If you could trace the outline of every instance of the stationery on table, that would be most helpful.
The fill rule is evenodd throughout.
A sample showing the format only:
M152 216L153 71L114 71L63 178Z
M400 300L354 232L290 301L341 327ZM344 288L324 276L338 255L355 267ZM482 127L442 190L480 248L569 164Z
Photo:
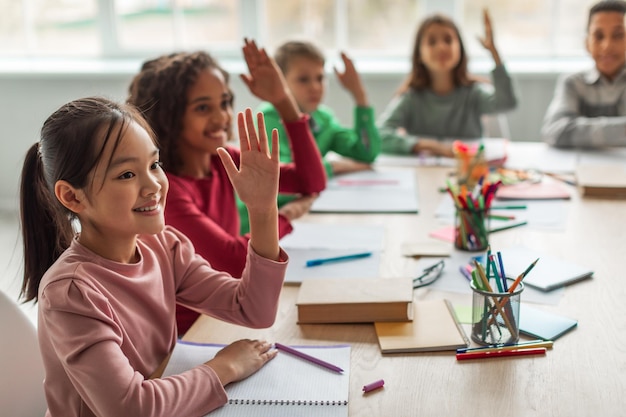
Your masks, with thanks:
M536 258L541 257L541 262L539 262L531 275L524 279L525 284L544 291L549 291L592 277L593 271L572 261L565 260L520 246L516 247L506 248L501 251L504 259L504 266L506 270L512 273L523 270L526 266Z
M494 256L489 248L484 259L484 264L477 259L473 260L475 268L471 272L471 286L473 294L472 313L472 327L471 338L477 343L482 345L505 344L517 343L519 336L519 308L521 294L524 288L522 281L535 266L539 259L537 259L529 265L514 279L509 278L503 266L502 257L500 251Z
M456 162L454 158L441 156L429 155L424 153L419 155L402 155L380 154L376 159L375 166L410 167L425 166L455 166ZM482 143L484 147L484 157L489 165L500 165L506 161L508 157L508 152L509 140L506 138L500 138L491 137L480 139L462 141L469 146L478 146Z
M281 245L289 255L290 259L284 283L291 284L298 284L305 280L322 278L345 277L353 277L374 278L379 276L380 254L382 250L385 231L384 226L367 224L318 224L295 222L293 232L281 239Z
M469 340L457 319L451 303L445 299L413 301L413 322L375 322L375 328L380 348L382 353L396 353L440 351L455 350L469 345Z
M582 164L577 166L576 171L577 182L583 196L591 197L610 198L626 198L626 166L613 164L596 165L588 164Z
M257 416L314 416L319 415L337 417L348 417L348 408L350 365L350 346L341 345L337 346L317 346L289 347L295 351L342 369L343 373L335 372L301 357L279 351L278 355L255 373L243 380L229 384L225 388L229 399L227 404L210 413L210 417ZM212 359L225 345L201 344L178 341L164 371L163 377L179 374Z
M515 350L523 348L541 348L552 349L554 342L550 340L542 340L535 340L524 342L515 343L507 344L500 344L488 345L479 347L465 348L461 348L457 349L456 353L481 352L493 351L508 350Z
M334 372L343 373L344 371L343 369L337 366L313 356L307 354L301 351L282 344L275 342L274 347L278 350L286 352L302 359L321 366Z
M490 209L492 201L501 182L491 183L485 179L485 173L476 179L472 160L463 162L470 165L466 169L473 173L466 174L461 185L454 187L448 179L447 184L447 190L452 199L455 208L454 241L455 247L462 250L475 251L485 250L488 245L489 228L487 215Z
M384 387L384 381L385 380L381 379L368 384L366 384L362 389L364 393L368 393L370 392Z
M508 200L542 200L567 199L571 199L571 192L568 186L556 180L549 178L545 178L538 182L524 182L503 186L499 188L496 194L496 199L501 201Z
M520 348L522 349L510 350L488 351L484 352L480 351L476 352L456 353L456 360L462 360L481 359L499 357L517 356L540 355L545 355L546 351L546 348Z
M553 341L577 327L577 320L562 316L532 307L528 304L522 303L520 306L520 332L529 336L540 338L540 339Z
M302 324L321 323L356 323L384 321L407 321L412 319L412 309L413 289L411 279L400 278L380 279L345 278L329 278L304 281L300 287L296 303L298 314L298 323Z
M374 170L370 171L361 171L337 176L329 180L325 189L313 203L310 211L314 213L416 213L418 209L417 190L415 178L415 173L411 170Z

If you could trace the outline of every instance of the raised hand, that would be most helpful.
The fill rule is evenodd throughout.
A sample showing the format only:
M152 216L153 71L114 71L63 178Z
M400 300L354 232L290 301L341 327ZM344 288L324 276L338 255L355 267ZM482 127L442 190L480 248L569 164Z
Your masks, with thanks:
M248 208L249 212L257 211L264 212L271 208L275 208L278 190L279 170L279 147L278 134L275 129L272 134L272 147L270 152L262 113L257 114L258 133L254 125L252 109L245 109L245 114L240 112L237 119L241 154L240 165L238 169L230 155L224 148L219 148L218 153L225 167L230 180L238 195Z
M338 79L344 88L348 90L352 95L355 101L358 106L368 106L366 94L362 82L353 62L346 54L342 52L341 55L344 65L344 73L340 72L335 66L334 71Z
M478 38L482 46L486 49L491 53L496 65L500 65L501 61L495 45L492 26L490 16L486 7L483 11L483 15L485 31L485 35L484 38Z
M250 75L241 74L241 79L247 86L252 93L259 99L270 102L277 110L283 120L288 122L298 120L301 115L296 103L288 88L282 72L273 59L268 56L267 52L262 47L260 50L253 40L244 39L243 53Z
M280 69L272 58L270 58L264 48L259 49L254 41L245 39L245 44L242 49L250 75L241 74L241 78L253 94L260 99L274 104L275 103L285 99L288 94L288 88Z
M276 350L270 351L271 344L265 341L244 339L234 342L218 352L213 359L205 363L213 369L220 379L222 385L241 380L251 375L257 371L277 354Z

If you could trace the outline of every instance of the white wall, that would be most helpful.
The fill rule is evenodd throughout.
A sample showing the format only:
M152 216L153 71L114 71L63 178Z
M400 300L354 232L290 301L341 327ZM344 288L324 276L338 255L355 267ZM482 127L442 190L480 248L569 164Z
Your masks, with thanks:
M38 139L39 131L44 120L60 105L75 98L91 95L103 95L118 100L125 100L127 87L135 70L131 68L110 73L101 70L70 74L39 68L29 72L9 71L0 72L0 209L15 210L18 206L18 184L23 157L27 149ZM543 115L552 95L556 77L555 73L517 73L511 71L516 83L519 99L519 107L508 115L512 140L531 141L539 140L539 131ZM388 74L364 73L363 77L371 102L379 115L404 77L400 73ZM351 124L353 108L350 98L330 74L326 103L333 107L337 115L344 123ZM236 109L242 109L247 106L255 107L259 103L245 88L238 77L234 76L231 82L236 95Z

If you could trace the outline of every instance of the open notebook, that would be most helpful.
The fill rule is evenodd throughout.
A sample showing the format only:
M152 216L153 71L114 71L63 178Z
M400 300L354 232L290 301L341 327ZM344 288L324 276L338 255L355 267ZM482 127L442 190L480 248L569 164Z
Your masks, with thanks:
M418 200L414 170L371 170L339 175L329 180L325 189L315 201L311 208L311 212L324 213L416 213L418 209Z
M266 416L284 417L313 416L342 417L348 416L349 379L350 361L350 345L336 345L334 346L320 346L292 347L302 352L342 368L344 372L339 374L322 367L289 354L281 352L257 372L244 380L227 385L226 389L229 399L226 405L210 413L210 417L224 417L243 416L247 417ZM164 377L181 373L205 362L213 357L225 345L199 344L179 341L176 345L162 376Z

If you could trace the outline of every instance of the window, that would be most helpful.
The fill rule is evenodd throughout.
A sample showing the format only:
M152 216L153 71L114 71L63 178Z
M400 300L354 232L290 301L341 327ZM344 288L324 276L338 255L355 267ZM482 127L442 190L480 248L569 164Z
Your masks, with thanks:
M239 50L243 36L252 37L271 51L288 38L311 38L330 55L345 49L355 57L388 58L393 57L405 59L410 55L417 25L425 15L438 11L452 16L461 28L466 47L471 57L488 57L476 37L483 35L482 9L488 7L492 17L497 45L504 58L525 58L580 57L585 55L584 40L587 10L596 0L242 0L0 0L0 56L111 57L143 57L175 50L207 49L219 56L240 57Z

